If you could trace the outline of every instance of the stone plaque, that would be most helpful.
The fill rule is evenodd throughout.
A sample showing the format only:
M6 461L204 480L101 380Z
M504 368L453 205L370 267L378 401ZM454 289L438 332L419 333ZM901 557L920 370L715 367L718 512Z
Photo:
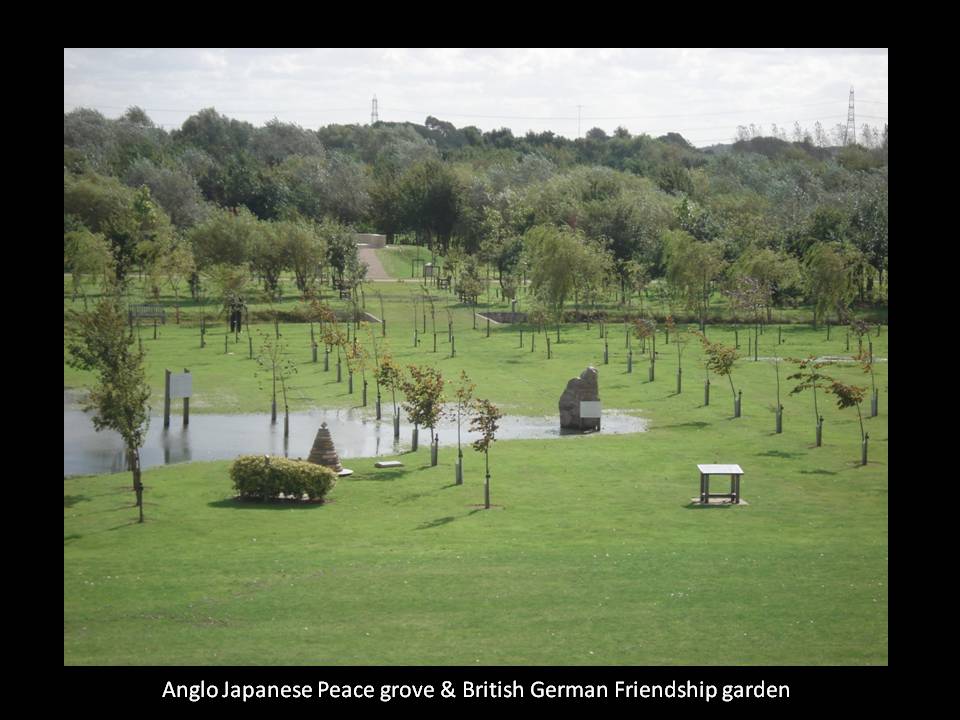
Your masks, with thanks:
M586 419L597 419L601 418L601 401L580 401L580 417Z

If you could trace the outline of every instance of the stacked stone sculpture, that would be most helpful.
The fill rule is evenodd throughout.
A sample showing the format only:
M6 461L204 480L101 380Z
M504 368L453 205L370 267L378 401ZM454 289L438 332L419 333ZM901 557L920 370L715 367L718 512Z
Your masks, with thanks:
M328 467L338 473L342 471L343 469L333 443L330 432L325 422L318 431L309 456L308 461L312 463Z

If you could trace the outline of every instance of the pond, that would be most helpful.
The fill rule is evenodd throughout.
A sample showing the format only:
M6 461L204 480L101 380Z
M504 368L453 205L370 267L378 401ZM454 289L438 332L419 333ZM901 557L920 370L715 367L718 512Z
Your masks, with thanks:
M306 459L322 422L327 422L340 460L359 457L393 456L410 450L412 442L412 427L402 416L399 443L394 442L391 418L392 405L386 403L383 408L384 420L376 421L374 407L347 409L320 409L290 414L290 434L285 442L283 435L283 415L278 415L277 425L271 425L269 414L207 414L191 413L188 428L182 427L181 405L175 401L169 427L165 432L161 416L152 417L144 446L141 450L141 466L145 468L181 462L232 459L242 454L270 454ZM112 431L96 432L89 415L79 408L77 391L64 390L64 476L118 472L128 469L120 435ZM583 437L580 432L560 430L558 416L529 417L507 416L500 421L497 440ZM601 435L644 432L648 423L645 419L613 410L604 412ZM445 420L437 429L441 448L457 444L456 422ZM465 422L461 430L461 442L465 447L480 434L467 432ZM429 430L421 428L419 438L421 449L429 445Z

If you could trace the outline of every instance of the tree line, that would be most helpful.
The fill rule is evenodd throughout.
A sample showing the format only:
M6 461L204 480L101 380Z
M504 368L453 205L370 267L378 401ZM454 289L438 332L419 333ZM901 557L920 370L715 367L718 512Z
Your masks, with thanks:
M656 138L619 129L610 136L596 127L575 141L546 132L515 137L506 129L484 133L429 117L424 124L329 125L314 131L274 119L259 128L205 108L171 132L158 128L142 110L133 107L115 121L83 108L64 115L64 208L65 270L81 275L103 273L107 258L118 280L135 270L173 285L223 266L244 266L260 278L268 295L278 295L280 270L294 272L301 293L317 280L317 268L329 267L343 285L362 280L349 239L353 232L380 232L392 239L412 236L474 277L477 262L494 268L504 291L528 273L543 275L545 263L560 267L559 255L583 270L573 278L553 277L549 303L563 305L571 296L590 299L598 284L618 284L623 301L652 281L664 281L695 310L719 287L731 294L747 277L762 284L773 304L810 303L820 318L832 311L843 314L852 302L885 303L887 264L887 132L872 146L823 147L806 135L791 143L782 137L742 137L732 145L699 150L675 132Z

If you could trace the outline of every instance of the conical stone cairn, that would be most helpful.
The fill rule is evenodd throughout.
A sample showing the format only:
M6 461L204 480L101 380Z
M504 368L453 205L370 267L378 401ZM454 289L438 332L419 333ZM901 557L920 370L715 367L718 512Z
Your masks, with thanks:
M343 469L333 443L330 432L324 421L318 431L309 456L308 461L312 463L328 467L339 474Z

